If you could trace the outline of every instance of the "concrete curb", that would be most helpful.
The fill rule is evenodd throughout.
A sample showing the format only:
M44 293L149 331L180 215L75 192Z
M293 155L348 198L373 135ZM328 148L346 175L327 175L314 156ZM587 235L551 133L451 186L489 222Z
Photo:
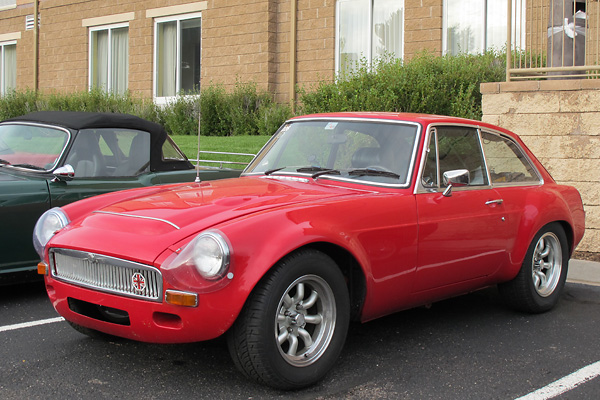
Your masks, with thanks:
M571 259L569 264L569 268L567 278L567 282L579 283L600 286L600 262Z

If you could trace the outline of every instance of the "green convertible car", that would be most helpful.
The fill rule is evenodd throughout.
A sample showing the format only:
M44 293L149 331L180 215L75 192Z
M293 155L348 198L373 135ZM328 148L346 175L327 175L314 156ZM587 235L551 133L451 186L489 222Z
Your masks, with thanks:
M33 278L39 258L32 244L32 233L38 217L48 209L92 196L118 190L159 184L194 181L196 176L196 170L160 125L130 115L105 113L71 112L37 112L0 122L0 255L0 284L27 279L30 271ZM200 180L207 180L239 176L240 170L213 168L202 168L199 174Z

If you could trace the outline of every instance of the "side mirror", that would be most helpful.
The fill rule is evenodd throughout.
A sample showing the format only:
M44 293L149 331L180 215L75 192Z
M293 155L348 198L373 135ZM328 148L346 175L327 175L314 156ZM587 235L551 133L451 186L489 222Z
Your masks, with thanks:
M71 181L75 176L74 170L72 166L69 164L65 164L65 165L54 170L53 174L55 177L52 182L62 181L67 182L67 181Z
M457 170L453 170L447 171L443 173L443 183L447 186L442 195L450 198L453 186L460 187L466 186L470 184L470 175L468 170L464 169L459 169Z

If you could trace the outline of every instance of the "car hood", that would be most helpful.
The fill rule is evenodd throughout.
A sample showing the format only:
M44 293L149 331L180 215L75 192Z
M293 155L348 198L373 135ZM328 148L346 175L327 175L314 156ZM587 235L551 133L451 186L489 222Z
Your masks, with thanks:
M309 180L286 180L279 177L266 177L247 177L187 184L142 193L134 197L130 197L99 209L77 220L50 242L52 246L58 245L122 257L134 255L140 262L150 262L168 247L192 235L221 223L250 214L292 204L311 202L339 197L368 193L363 190L316 184Z

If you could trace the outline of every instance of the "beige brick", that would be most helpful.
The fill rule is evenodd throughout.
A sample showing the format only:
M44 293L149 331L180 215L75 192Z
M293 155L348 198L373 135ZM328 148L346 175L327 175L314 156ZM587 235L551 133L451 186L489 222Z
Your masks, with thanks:
M597 179L595 182L567 181L561 181L560 183L568 185L575 187L580 192L582 199L584 205L589 206L600 206L600 183ZM589 176L588 178L583 170L579 178L580 179L590 179Z
M541 162L556 181L567 182L573 182L577 181L588 182L598 182L598 178L600 175L600 162L597 160L575 159L555 159L540 157L538 157Z
M568 91L560 92L560 108L561 112L596 112L600 111L600 90L581 90L577 91Z
M565 136L550 136L544 135L542 136L525 136L524 140L529 148L539 157L553 158L558 159L564 158L581 159L596 159L600 161L600 136L575 135Z
M582 113L581 115L580 132L583 134L592 135L596 136L600 135L600 111L598 112Z
M580 115L575 113L569 113L557 114L550 116L547 114L503 114L499 115L499 125L518 134L523 137L526 136L537 136L542 135L547 136L564 135L568 135L580 129Z
M582 240L576 249L577 251L592 252L600 252L600 246L598 245L600 242L600 229L586 229L585 234Z

